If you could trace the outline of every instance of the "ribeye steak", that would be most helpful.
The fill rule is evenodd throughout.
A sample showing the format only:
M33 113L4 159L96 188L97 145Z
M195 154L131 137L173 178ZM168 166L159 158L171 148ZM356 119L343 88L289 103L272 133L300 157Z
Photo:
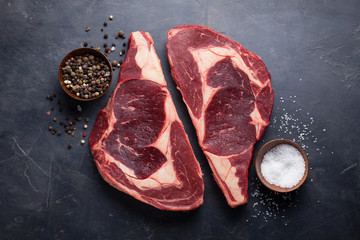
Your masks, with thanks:
M100 111L90 137L91 152L97 167L104 180L114 187L128 194L141 201L163 210L189 210L199 207L203 202L204 186L200 166L193 153L182 124L178 116L170 94L166 87L166 83L159 60L154 49L152 37L149 33L141 32L134 32L129 36L128 52L120 73L118 84L105 108Z
M254 54L229 38L207 27L195 25L183 25L172 29L168 33L168 41L167 45L168 55L172 75L179 89L186 104L197 133L199 144L202 148L207 158L216 181L223 192L230 206L234 207L247 202L248 172L252 157L254 144L259 140L269 123L274 100L274 94L270 82L271 76L260 57Z

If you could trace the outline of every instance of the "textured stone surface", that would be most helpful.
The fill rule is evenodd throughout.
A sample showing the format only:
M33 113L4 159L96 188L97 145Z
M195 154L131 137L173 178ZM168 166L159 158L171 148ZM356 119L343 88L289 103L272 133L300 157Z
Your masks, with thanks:
M360 21L358 11L360 5L359 1L339 2L317 1L164 1L86 1L2 0L0 4L0 67L2 75L0 86L0 234L3 239L220 239L359 239L360 213L360 166L359 159L360 75ZM204 174L205 190L204 204L197 210L186 213L163 212L146 205L114 189L102 180L92 160L88 143L80 145L82 127L78 123L75 137L53 136L47 129L55 115L59 120L78 104L63 93L57 78L58 65L68 51L80 47L84 40L95 47L104 45L103 33L109 33L108 44L116 42L116 51L109 56L118 61L122 40L115 40L113 34L123 29L128 36L133 31L142 30L150 32L155 42L155 47L161 61L167 83ZM283 195L270 192L259 183L252 164L249 174L249 203L232 210L214 181L205 158L197 143L196 135L185 107L170 75L165 46L167 30L182 24L201 24L225 34L262 58L272 76L272 84L275 94L275 101L272 120L261 141L255 147L255 154L264 142L277 138L295 139L309 154L310 167L309 178L299 190ZM90 117L87 132L91 131L97 113L106 103L116 84L115 76L110 91L102 98L94 102L81 104L83 117ZM50 102L44 98L49 93L57 93L56 101ZM57 99L61 99L62 113L58 112ZM108 26L100 33L103 21L108 21ZM51 106L55 106L55 111L48 116ZM67 149L68 142L73 144L72 150ZM114 21L107 20L110 14L114 16ZM86 25L92 29L85 33Z

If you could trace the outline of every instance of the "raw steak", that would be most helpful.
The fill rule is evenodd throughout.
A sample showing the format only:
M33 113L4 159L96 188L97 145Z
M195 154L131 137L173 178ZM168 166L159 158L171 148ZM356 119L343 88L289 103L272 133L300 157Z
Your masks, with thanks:
M225 36L207 27L194 25L183 25L172 29L168 33L168 41L167 45L168 55L172 75L181 93L197 132L198 140L207 158L216 181L223 192L230 206L234 207L247 202L248 172L252 157L254 144L259 140L268 125L273 105L273 92L270 82L271 75L267 70L261 58L244 48L239 44Z
M129 38L129 49L121 70L118 84L105 108L100 111L90 137L91 152L97 167L104 180L117 189L126 193L141 201L163 210L189 210L199 207L203 202L204 187L201 169L193 153L186 134L177 113L166 84L159 60L154 49L151 34L143 32L133 32Z

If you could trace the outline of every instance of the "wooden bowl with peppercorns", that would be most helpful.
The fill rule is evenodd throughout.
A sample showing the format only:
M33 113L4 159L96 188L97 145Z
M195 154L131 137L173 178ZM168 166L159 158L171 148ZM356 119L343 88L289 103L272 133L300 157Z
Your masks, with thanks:
M60 64L58 75L60 83L64 91L72 98L82 101L88 101L97 99L104 95L110 87L112 81L113 73L111 65L107 57L99 51L91 48L78 48L68 53L63 59Z

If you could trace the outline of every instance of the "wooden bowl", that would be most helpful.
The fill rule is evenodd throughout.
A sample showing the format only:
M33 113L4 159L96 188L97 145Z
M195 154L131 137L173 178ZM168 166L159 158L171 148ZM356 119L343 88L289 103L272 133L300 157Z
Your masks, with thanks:
M110 87L112 81L113 75L112 67L107 57L99 51L96 50L91 48L78 48L68 53L63 59L60 64L58 72L58 77L61 85L64 91L71 97L77 100L84 101L89 101L97 99L104 95L108 90ZM65 67L65 63L69 58L81 55L87 54L87 53L101 58L101 59L105 61L106 65L109 67L110 77L109 87L103 91L103 93L95 97L86 99L79 96L76 96L76 94L72 93L66 86L64 82L62 70L63 67Z
M308 175L309 167L309 162L307 156L305 152L299 145L292 141L285 139L277 139L269 142L264 145L258 152L255 159L255 166L256 172L258 177L262 183L264 185L269 189L281 193L290 192L300 187L305 181ZM267 152L280 144L288 144L298 149L302 156L305 162L305 172L302 178L299 182L299 183L294 186L290 188L283 188L270 183L265 179L261 172L261 165L264 156Z

